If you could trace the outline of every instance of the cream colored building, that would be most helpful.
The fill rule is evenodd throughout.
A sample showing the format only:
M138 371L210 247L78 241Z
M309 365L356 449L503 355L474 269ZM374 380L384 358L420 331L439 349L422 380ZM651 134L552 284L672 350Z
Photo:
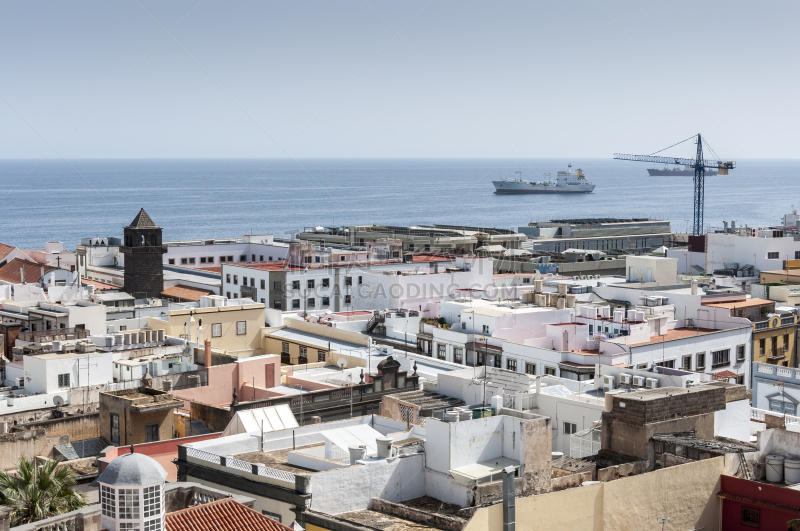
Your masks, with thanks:
M670 286L677 284L677 270L678 262L677 258L669 258L650 256L626 256L626 264L627 280L630 282L636 282L658 286Z
M265 304L252 303L236 305L209 307L170 311L168 316L148 318L148 328L153 329L165 329L167 336L187 338L202 345L206 339L210 340L212 348L224 351L225 353L240 357L258 356L263 354L261 329L265 327Z

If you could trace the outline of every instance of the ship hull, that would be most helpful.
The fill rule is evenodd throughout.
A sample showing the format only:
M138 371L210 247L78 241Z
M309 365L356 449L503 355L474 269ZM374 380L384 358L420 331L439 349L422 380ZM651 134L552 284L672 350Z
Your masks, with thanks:
M532 185L524 183L497 181L493 181L496 194L553 194L576 193L591 193L595 188L595 184L568 185L564 186L553 185L551 186L537 185Z
M679 170L675 171L667 170L652 169L648 169L649 176L694 176L695 173L694 170ZM718 171L714 170L705 170L705 176L713 176L718 174Z

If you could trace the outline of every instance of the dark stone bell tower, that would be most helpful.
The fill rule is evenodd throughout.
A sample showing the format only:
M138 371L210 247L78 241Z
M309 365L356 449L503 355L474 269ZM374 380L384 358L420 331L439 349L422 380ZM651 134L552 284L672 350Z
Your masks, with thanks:
M130 225L124 228L124 241L119 251L125 255L124 274L124 291L137 299L146 298L160 298L163 290L163 262L162 255L167 252L166 246L162 246L162 228L157 226L142 208Z

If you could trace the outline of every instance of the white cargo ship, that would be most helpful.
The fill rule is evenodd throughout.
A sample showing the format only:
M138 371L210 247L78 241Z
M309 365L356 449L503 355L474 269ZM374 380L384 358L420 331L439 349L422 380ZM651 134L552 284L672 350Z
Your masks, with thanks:
M570 163L568 171L558 171L556 181L549 180L543 181L527 181L520 178L514 179L502 179L493 182L496 194L546 194L569 193L590 193L595 189L595 185L587 180L580 168L572 172ZM521 175L519 171L516 174Z

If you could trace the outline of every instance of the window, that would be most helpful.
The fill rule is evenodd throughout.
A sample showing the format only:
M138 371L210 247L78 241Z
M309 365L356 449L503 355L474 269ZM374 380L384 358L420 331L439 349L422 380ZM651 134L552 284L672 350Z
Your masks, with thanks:
M742 507L742 512L741 521L742 525L760 528L760 510L750 508Z
M239 260L241 262L246 262L247 260L247 256L245 255L240 255Z
M282 342L282 354L289 354L289 343L287 342Z
M446 360L446 345L442 344L437 344L437 358L441 360Z
M259 255L259 261L262 262L264 261L264 257L263 255Z
M293 299L292 302L292 309L299 309L300 307L300 299Z
M483 325L482 329L482 333L485 334L489 334L489 326L487 325Z
M454 358L454 362L459 364L463 364L463 348L457 348L457 347L453 349Z
M359 276L358 279L358 285L362 285L363 283L362 276Z
M234 285L238 285L238 275L233 275L233 283Z
M646 370L648 367L647 363L642 363L637 365L637 370Z
M231 298L231 294L228 290L228 292L226 292L226 296L229 300Z
M181 260L181 264L184 265L186 265L188 263L188 259L186 258L182 258Z
M144 527L144 531L159 531L161 528L161 521L160 517L155 519L152 519L145 522Z
M523 284L530 284L530 277L524 277L522 280Z
M238 321L237 324L237 335L245 335L246 333L246 321Z
M745 383L745 375L738 375L736 379L736 383L740 385L744 385Z
M300 288L300 281L298 280L296 281L292 281L292 289L295 290L299 290Z
M228 256L227 259L228 262L233 262L234 260L233 261L233 256Z
M654 364L657 366L664 367L673 369L675 365L675 360L665 360L667 361L657 362Z
M466 329L467 324L466 322L462 322L461 325L461 329L464 330Z
M225 263L227 260L228 259L224 256L221 256L220 259L220 263Z
M564 423L564 434L569 435L575 434L577 431L576 427L577 428L575 423L565 422Z
M238 295L237 293L233 293L233 297L234 299L238 299Z
M250 280L250 287L255 287L255 278L251 277ZM246 285L246 279L244 282L244 285Z
M783 413L794 416L797 412L797 407L798 401L788 395L780 393L774 393L766 397L769 403L769 409L774 412Z
M175 265L175 259L173 258L169 259L168 260L168 265ZM80 258L83 259L83 257Z
M282 290L281 289L281 282L277 281L275 282L273 282L273 290L278 291Z
M119 328L119 330L120 332L127 331L127 326L125 325L121 325Z
M347 286L352 286L352 277L348 277L350 276L344 278L344 285Z
M120 444L119 431L119 415L114 413L110 414L111 442L113 444Z
M316 306L315 298L308 298L307 301L307 308L315 308Z
M318 354L317 359L318 362L325 362L326 360L327 351L323 350L318 350Z
M344 299L344 303L347 305L350 305L351 303L351 296L349 295L345 295Z
M189 258L189 264L195 264L196 262L194 257L190 257L192 258Z
M280 523L282 522L280 514L269 512L265 510L262 510L262 514Z
M212 338L215 337L220 337L222 336L222 332L221 323L213 323L211 328L212 332Z
M123 522L118 524L118 529L121 531L140 531L139 523L137 522Z
M261 279L260 284L260 288L263 289L261 290L266 289L266 281L265 279Z
M310 289L314 289L315 287L315 281L314 279L311 279L307 280L307 288Z
M282 309L282 304L280 300L276 300L274 301L273 302L273 308L278 310Z
M789 348L789 335L788 333L783 335L783 350L784 352L788 352ZM743 355L742 358L743 360Z
M705 352L700 352L696 354L696 369L697 371L701 371L705 370Z
M58 377L58 384L59 388L69 388L70 386L70 376L69 372L64 374L59 374Z
M779 253L777 252L768 252L767 254L767 258L770 259L779 259Z
M737 361L744 361L745 359L745 345L738 345L737 348ZM788 340L788 335L784 337Z
M546 367L545 368L544 370L546 375L550 375L555 376L556 374L556 368Z
M100 493L101 499L101 507L102 515L112 518L116 518L115 509L115 490L102 484Z
M535 375L536 373L536 366L534 363L526 362L525 365L525 373L529 375Z
M724 350L712 351L712 368L716 368L730 365L729 355L730 353L730 349L722 349Z
M682 369L687 371L691 371L692 361L692 356L690 355L685 355L687 356L683 356L682 363Z
M159 424L150 424L145 426L146 442L156 442L160 440L159 433Z
M207 256L207 263L214 263L214 258L213 256L209 256L208 258Z
M330 279L328 278L323 278L322 281L322 287L329 287Z
M119 519L140 519L140 506L139 489L118 489L119 507Z
M800 251L795 251L795 258L796 260L800 259Z
M516 372L517 370L517 360L512 358L507 358L506 362L507 366L507 370L513 371Z
M206 263L206 257L200 257L200 263Z
M329 306L330 304L330 298L328 297L322 297L322 306L325 307Z
M304 346L300 346L299 349L299 356L298 363L305 364L309 363L308 362L307 353L308 347Z
M347 258L343 255L341 256L340 257L340 261L345 261L346 259Z
M251 261L255 262L256 260L256 256L257 255L253 254L251 256Z

